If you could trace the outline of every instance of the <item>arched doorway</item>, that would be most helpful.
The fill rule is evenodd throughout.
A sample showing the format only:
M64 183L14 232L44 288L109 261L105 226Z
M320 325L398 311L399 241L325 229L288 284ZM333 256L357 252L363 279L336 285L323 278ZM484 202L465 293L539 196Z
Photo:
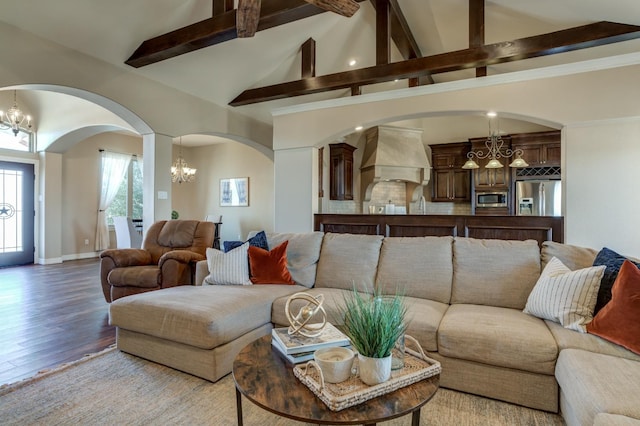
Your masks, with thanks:
M61 224L62 210L69 202L60 196L63 175L61 157L69 149L80 142L98 134L112 132L124 132L131 135L153 134L153 130L138 116L127 108L105 97L86 91L68 87L51 85L23 85L3 88L0 92L18 91L21 108L34 116L34 146L31 152L14 153L5 151L0 159L5 162L2 169L3 180L14 187L18 181L22 182L22 188L10 191L21 193L20 202L24 201L24 207L7 208L7 216L13 211L21 213L22 217L18 220L13 213L15 223L9 239L5 231L0 241L3 246L0 255L8 250L22 252L22 256L17 259L15 253L0 257L0 266L34 263L57 263L79 257L77 251L72 251L70 255L63 249L65 232ZM92 164L81 164L80 168L96 173ZM90 233L83 229L83 242ZM5 185L3 195L10 194L9 189ZM2 221L5 225L13 219L6 218ZM93 258L96 253L86 253ZM87 251L93 245L86 244ZM82 198L82 194L78 193L76 198ZM18 172L22 176L13 178ZM95 225L91 233L95 233Z

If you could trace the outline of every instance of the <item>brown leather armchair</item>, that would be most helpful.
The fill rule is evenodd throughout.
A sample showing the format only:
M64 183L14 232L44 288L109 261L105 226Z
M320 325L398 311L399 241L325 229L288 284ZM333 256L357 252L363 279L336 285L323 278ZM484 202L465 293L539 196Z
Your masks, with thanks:
M193 284L195 265L198 261L206 259L206 249L212 246L214 237L215 227L214 223L194 220L172 220L156 222L148 229L141 249L109 249L101 253L100 277L105 300L109 303L124 296L176 286Z

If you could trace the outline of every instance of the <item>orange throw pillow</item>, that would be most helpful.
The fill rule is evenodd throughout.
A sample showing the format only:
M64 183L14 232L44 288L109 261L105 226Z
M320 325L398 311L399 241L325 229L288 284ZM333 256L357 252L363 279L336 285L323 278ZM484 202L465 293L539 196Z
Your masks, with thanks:
M598 313L587 326L587 332L596 335L626 348L640 355L640 271L632 262L625 260L612 287L612 298Z
M288 270L287 265L286 249L288 245L288 241L286 241L269 251L258 247L250 246L248 251L251 274L250 280L255 284L287 284L291 285L295 284Z

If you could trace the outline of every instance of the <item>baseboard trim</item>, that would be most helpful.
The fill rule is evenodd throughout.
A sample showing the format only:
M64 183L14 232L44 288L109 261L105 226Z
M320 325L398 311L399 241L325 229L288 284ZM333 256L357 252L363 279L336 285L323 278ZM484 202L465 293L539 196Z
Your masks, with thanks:
M79 260L85 259L96 258L99 256L99 252L87 252L85 253L78 253L74 254L64 255L60 257L50 258L42 259L44 258L39 258L37 261L38 264L43 265L59 264L66 261Z
M65 255L62 256L62 261L79 260L83 259L96 258L99 256L99 252L88 252L84 253L80 253Z

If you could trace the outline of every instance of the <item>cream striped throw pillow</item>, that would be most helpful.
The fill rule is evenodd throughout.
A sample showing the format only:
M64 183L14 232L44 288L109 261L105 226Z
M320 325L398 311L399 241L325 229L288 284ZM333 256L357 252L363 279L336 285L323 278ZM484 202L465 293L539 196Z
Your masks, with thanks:
M213 285L252 285L249 275L249 268L248 253L249 241L226 253L216 249L211 248L207 248L206 253L209 275L205 277L204 282Z
M586 324L592 320L600 283L605 267L601 266L590 267L572 271L554 256L546 266L529 296L525 307L524 312L540 318L560 323L563 327L584 333L586 333Z

